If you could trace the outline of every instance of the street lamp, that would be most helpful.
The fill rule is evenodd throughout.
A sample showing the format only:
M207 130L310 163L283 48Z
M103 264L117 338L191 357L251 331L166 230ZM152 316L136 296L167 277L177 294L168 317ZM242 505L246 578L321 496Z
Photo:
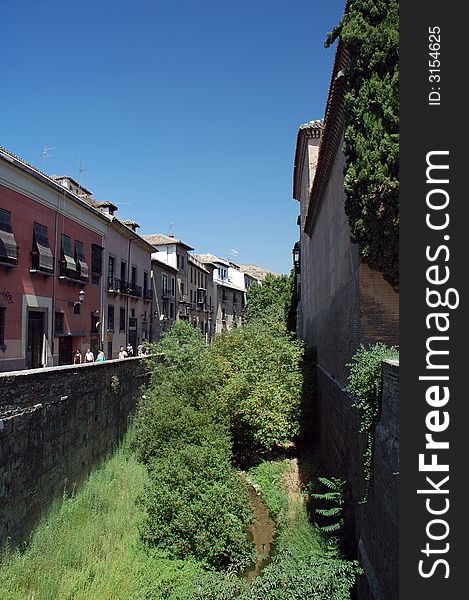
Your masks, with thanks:
M300 273L301 253L301 246L299 241L294 244L294 246L292 251L293 257L293 262L295 269L296 273Z
M86 294L84 290L80 290L79 295L79 302L82 303L84 302Z

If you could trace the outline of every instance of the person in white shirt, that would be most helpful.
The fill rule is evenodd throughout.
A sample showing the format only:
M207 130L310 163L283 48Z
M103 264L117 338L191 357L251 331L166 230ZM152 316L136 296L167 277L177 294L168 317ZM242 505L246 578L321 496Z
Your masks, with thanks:
M121 359L125 358L128 356L127 352L124 348L123 346L120 346L119 352L118 354L118 358Z
M89 363L94 362L94 355L92 351L88 348L85 354L85 362Z

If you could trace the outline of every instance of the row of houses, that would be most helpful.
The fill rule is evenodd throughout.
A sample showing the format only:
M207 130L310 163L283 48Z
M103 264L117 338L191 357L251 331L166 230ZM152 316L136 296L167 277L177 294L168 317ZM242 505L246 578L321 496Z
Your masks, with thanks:
M0 148L0 371L70 364L75 350L103 350L108 359L117 357L120 347L130 343L134 348L146 341L157 341L176 319L187 320L200 330L208 344L219 331L242 325L247 287L259 277L248 274L234 262L209 254L196 254L191 246L170 234L139 235L136 221L119 219L116 215L118 208L112 201L94 199L91 191L69 176L48 175L6 149Z

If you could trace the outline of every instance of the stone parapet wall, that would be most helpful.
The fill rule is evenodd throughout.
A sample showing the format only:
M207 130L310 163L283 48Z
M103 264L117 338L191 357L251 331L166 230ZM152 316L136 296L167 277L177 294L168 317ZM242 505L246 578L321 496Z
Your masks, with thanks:
M146 359L136 357L123 360L113 360L99 363L12 372L0 374L0 544L9 538L15 544L25 540L39 519L47 510L54 499L73 489L85 479L93 468L113 451L127 429L129 416L135 408L140 392L139 387L148 380Z
M365 575L358 583L358 600L394 600L398 597L399 565L399 384L399 363L395 361L384 361L382 371L383 383L382 406L379 421L376 426L372 476L372 487L367 502L361 503L365 493L365 487L362 456L365 442L364 436L358 433L359 422L358 411L352 408L353 399L345 392L340 384L323 369L317 365L317 432L322 462L322 474L328 477L335 476L348 481L345 512L346 520L353 525L349 541L354 545L365 571Z

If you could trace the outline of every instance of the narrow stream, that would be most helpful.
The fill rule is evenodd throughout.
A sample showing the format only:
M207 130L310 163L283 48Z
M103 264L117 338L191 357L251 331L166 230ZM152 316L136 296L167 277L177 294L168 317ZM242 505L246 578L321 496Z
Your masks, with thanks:
M250 502L254 516L254 521L248 530L255 546L258 557L254 563L243 573L243 578L249 582L259 574L263 565L273 549L276 530L276 526L270 515L270 514L261 497L252 485L249 485Z

